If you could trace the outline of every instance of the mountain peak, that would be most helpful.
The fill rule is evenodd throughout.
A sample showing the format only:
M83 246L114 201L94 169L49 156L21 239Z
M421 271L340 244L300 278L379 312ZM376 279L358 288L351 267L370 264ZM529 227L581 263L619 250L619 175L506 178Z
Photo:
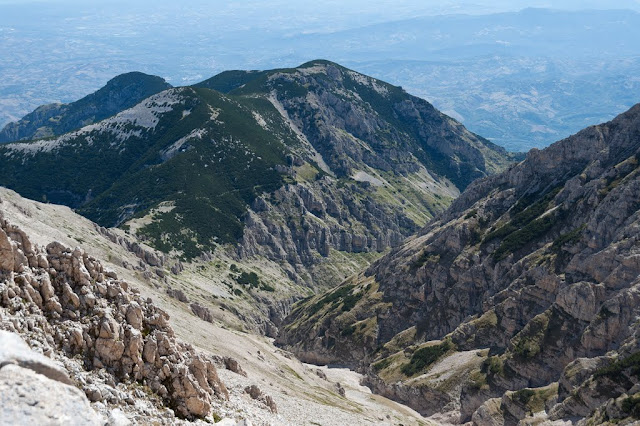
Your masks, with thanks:
M111 116L138 103L144 99L163 90L170 88L170 84L160 77L150 75L140 72L129 72L117 76L107 82L105 86L77 101L67 104L51 104L39 107L19 121L7 124L0 132L0 143L22 140L29 140L57 136L96 122Z
M259 254L273 261L283 261L289 278L312 285L320 278L324 286L338 282L356 266L337 266L334 277L314 275L316 264L337 262L336 252L377 256L411 234L448 205L471 180L499 171L513 161L509 154L472 133L422 99L411 96L397 87L320 59L297 68L262 71L228 71L192 87L165 90L112 117L51 140L0 146L8 165L0 171L0 182L33 198L66 204L103 226L128 226L158 249L191 259L225 244L234 245L243 256ZM38 179L23 174L43 161L48 167L37 167ZM128 75L118 77L111 85L131 79ZM88 166L97 157L105 167Z

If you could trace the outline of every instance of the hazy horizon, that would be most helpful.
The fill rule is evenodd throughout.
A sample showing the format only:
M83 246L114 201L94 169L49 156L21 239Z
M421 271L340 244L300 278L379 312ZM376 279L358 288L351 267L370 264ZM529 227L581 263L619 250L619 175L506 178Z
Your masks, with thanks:
M132 70L161 76L174 85L192 84L229 69L265 69L297 66L309 60L321 58L331 60L407 88L409 92L425 98L478 133L505 145L515 138L528 146L541 146L589 124L607 118L629 107L640 65L640 49L636 44L640 22L640 0L604 1L448 1L428 2L405 0L373 2L361 0L307 3L284 0L248 1L191 1L188 6L170 1L140 1L134 2L97 0L90 3L73 0L0 0L0 85L0 126L19 118L44 103L73 101L97 89L116 75ZM527 122L533 113L536 119L527 124L533 133L519 127L505 132L497 123L512 123L504 115ZM568 116L583 117L569 125L553 125L553 120ZM553 13L526 13L523 9L552 7ZM500 118L477 116L477 110ZM566 109L577 106L584 108L578 112ZM609 13L622 8L632 12ZM611 99L603 103L603 94Z

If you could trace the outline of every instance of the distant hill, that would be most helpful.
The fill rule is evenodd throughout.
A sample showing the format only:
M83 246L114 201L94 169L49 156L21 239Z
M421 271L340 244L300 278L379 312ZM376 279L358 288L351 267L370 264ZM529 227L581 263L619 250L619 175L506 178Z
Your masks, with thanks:
M135 105L144 99L171 87L164 79L138 72L130 72L116 77L111 80L101 89L77 101L67 104L50 104L41 106L18 121L7 124L0 132L0 143L13 141L38 139L57 136L99 121Z

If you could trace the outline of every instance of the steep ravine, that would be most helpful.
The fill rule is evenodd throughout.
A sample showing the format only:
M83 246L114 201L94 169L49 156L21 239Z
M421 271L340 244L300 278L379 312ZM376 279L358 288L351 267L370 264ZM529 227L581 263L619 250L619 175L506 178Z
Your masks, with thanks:
M278 340L304 360L346 364L370 373L368 383L380 393L404 402L426 415L436 415L447 421L481 424L517 424L530 418L598 423L606 419L627 422L637 416L637 361L640 344L636 338L640 265L640 104L610 122L589 128L542 151L532 150L524 161L505 172L472 183L445 213L361 274L336 289L296 305Z

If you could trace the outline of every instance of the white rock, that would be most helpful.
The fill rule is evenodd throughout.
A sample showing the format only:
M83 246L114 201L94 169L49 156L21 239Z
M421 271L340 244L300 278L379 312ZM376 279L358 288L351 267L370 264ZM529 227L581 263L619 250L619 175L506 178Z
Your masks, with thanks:
M107 426L127 426L133 423L129 420L121 409L116 408L110 412L107 422Z
M14 364L43 375L53 380L70 385L74 385L67 373L65 369L52 360L44 356L31 350L18 334L0 330L0 368L10 364Z
M16 365L6 365L0 369L0 425L19 425L23 424L40 425L102 425L100 418L91 407L84 393L76 388L50 379L42 375Z

